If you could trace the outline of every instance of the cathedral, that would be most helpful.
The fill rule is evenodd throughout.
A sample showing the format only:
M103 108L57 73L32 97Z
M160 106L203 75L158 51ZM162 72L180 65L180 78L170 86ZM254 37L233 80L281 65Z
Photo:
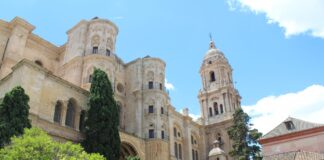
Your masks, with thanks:
M227 128L232 125L232 116L235 110L240 107L241 98L233 84L232 69L225 55L217 48L212 40L206 53L202 59L200 71L202 86L198 94L198 99L200 106L201 115L199 119L195 120L189 116L189 109L183 109L182 113L177 112L170 99L168 92L165 87L165 62L158 58L147 56L126 63L117 55L115 45L118 33L118 27L110 21L96 17L90 20L82 20L66 32L68 36L67 42L61 46L57 46L32 33L35 27L24 19L16 17L9 22L0 20L0 100L14 87L19 85L23 87L30 98L30 109L29 113L32 125L43 129L55 140L63 142L67 141L80 142L83 138L82 130L86 111L93 70L99 68L106 72L112 84L115 98L120 109L120 124L119 128L121 140L121 160L128 156L138 156L142 160L232 160L233 158L228 154L231 149L232 143L227 134Z

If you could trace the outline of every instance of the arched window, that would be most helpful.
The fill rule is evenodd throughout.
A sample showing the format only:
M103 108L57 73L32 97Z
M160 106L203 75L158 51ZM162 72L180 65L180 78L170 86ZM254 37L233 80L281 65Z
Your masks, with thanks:
M106 56L110 56L111 53L109 49L106 49Z
M219 113L218 109L218 105L217 102L214 102L213 107L214 107L214 111L215 115L218 115Z
M85 115L86 113L83 109L81 112L79 125L79 129L81 132L84 131L84 127Z
M222 139L220 135L218 138L219 143L222 143Z
M68 103L66 115L65 125L70 127L74 128L75 110L77 109L75 109L76 107L76 102L72 99L70 99Z
M212 117L213 116L212 109L210 106L209 111L209 116Z
M215 75L215 74L212 70L210 73L210 82L214 82L216 80Z
M39 60L35 60L35 63L40 66L43 67L43 63Z
M57 101L55 106L54 117L54 122L61 123L61 119L62 107L62 103L59 101Z
M221 114L224 113L224 109L222 104L220 104L220 110Z
M91 83L92 83L92 77L93 79L92 74L91 75L90 73L88 82Z

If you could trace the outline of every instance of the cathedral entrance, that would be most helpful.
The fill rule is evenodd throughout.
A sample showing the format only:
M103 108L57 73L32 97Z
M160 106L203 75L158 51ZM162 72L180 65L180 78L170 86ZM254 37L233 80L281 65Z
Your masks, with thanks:
M138 154L135 148L130 144L126 142L122 142L121 145L120 152L120 156L119 160L126 160L126 157L131 156L138 156Z

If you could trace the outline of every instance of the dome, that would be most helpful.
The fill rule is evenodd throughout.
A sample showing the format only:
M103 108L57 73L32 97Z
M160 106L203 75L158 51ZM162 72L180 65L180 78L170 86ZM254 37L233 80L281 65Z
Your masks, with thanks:
M226 59L224 55L220 50L216 48L213 40L210 41L209 49L205 55L204 58L204 60L211 59Z
M209 153L208 155L209 157L221 155L224 155L225 153L223 150L218 147L217 148L213 148Z
M224 58L224 55L219 49L215 48L210 48L207 52L204 57L205 60L213 57L220 57Z
M220 155L224 155L226 153L221 149L219 147L219 143L221 143L217 140L216 140L212 143L214 144L214 148L209 152L208 156L211 157Z

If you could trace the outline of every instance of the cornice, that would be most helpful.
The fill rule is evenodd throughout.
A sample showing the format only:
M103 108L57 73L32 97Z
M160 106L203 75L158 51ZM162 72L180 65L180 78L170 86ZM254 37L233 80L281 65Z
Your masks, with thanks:
M29 39L36 42L36 43L41 45L49 49L54 51L55 53L59 54L59 47L58 47L50 42L46 40L35 34L30 34Z
M87 25L88 23L88 21L84 20L82 20L79 22L65 33L69 34L70 33L77 28L82 25L85 24Z
M0 19L0 26L4 27L5 28L9 28L9 23L5 21Z
M324 135L324 126L320 126L320 127L313 128L300 131L277 136L263 139L259 139L259 143L261 143L263 145L271 143L274 143L280 141L296 139L296 138L314 134L323 132Z
M13 28L18 25L26 29L30 32L34 30L35 29L35 25L34 27L33 25L29 23L25 20L19 17L16 17L10 21L9 24L10 27Z
M86 96L90 95L88 94L90 93L86 90L74 84L63 79L52 74L52 72L43 67L40 66L29 60L25 59L24 59L20 61L16 64L16 65L12 67L13 72L17 69L23 66L27 66L36 69L41 72L45 73L47 77L54 79L55 81L67 86L68 87Z
M154 57L146 57L142 58L144 60L142 61L149 60L157 61L161 63L162 63L165 68L166 66L166 64L162 59Z

